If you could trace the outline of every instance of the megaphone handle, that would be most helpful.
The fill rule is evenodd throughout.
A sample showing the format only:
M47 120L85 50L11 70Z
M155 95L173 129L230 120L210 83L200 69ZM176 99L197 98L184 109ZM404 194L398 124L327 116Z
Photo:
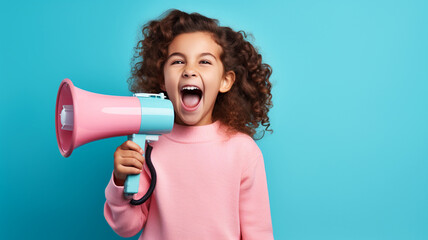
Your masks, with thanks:
M130 202L133 205L139 205L145 202L152 194L154 190L156 183L157 178L155 169L151 161L151 154L152 148L148 143L146 148L145 154L145 160L150 172L151 176L151 182L148 190L144 196L141 199L137 200L132 199ZM124 191L125 196L129 197L138 192L140 176L142 174L137 174L135 175L128 175L125 182ZM134 134L129 136L129 140L132 140L140 146L145 145L146 141L146 135L142 134Z
M124 193L126 197L131 197L135 194L138 193L139 188L140 176L142 174L137 174L133 175L128 175L125 182L124 187ZM128 140L130 140L134 142L140 146L140 147L144 147L146 143L146 135L144 134L133 134L128 136ZM143 158L145 154L143 152Z

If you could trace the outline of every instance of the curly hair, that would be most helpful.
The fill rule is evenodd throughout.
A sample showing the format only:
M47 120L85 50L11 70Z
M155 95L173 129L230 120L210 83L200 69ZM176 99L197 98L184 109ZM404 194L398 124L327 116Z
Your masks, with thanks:
M247 41L247 34L243 31L236 32L229 27L219 26L218 21L196 13L189 14L178 10L169 10L162 19L148 22L142 29L143 39L138 42L133 59L133 66L131 70L131 76L128 80L131 92L143 92L156 93L163 92L161 88L164 81L163 68L168 56L168 47L175 37L182 33L203 32L211 33L215 42L221 46L222 52L220 57L224 67L224 72L233 71L236 77L232 88L227 92L218 94L213 112L213 120L218 120L230 127L232 131L237 131L245 133L254 138L259 126L263 125L261 139L266 131L271 131L268 112L272 106L271 84L269 79L273 71L270 66L262 62L262 57L251 43Z

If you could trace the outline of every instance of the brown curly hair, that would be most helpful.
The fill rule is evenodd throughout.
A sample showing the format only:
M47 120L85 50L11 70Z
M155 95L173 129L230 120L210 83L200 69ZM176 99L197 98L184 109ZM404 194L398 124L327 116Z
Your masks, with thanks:
M231 89L227 93L218 93L213 113L213 120L219 120L233 130L245 133L254 138L257 128L261 125L263 126L261 139L266 131L271 131L268 112L272 105L271 84L269 79L273 71L268 64L262 63L262 57L254 47L246 40L247 36L244 31L235 31L228 27L218 26L218 20L206 17L197 13L190 14L177 10L170 10L159 20L150 21L142 29L143 39L138 42L133 59L134 64L131 71L131 76L128 81L132 92L142 92L157 93L162 92L161 87L164 81L163 70L168 54L168 47L175 37L182 33L203 32L208 32L212 34L214 40L222 47L221 60L223 64L225 73L232 70L235 74L236 78Z

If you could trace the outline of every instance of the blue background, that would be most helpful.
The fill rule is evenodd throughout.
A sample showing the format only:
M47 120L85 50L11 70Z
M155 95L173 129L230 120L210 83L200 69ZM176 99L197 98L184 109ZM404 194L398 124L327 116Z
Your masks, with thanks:
M170 8L200 12L238 30L244 30L254 35L254 43L274 70L271 80L274 85L274 108L269 112L274 133L268 134L258 143L265 157L275 239L428 239L428 14L427 1L378 1L374 0L350 1L222 1L113 1L92 1L1 1L0 6L0 78L1 82L0 209L0 239L120 239L109 227L103 218L104 189L111 175L114 149L126 139L119 137L92 142L79 148L68 158L63 158L58 151L54 127L54 109L58 86L62 79L70 78L77 87L94 92L113 95L129 95L127 80L130 70L130 61L142 25Z

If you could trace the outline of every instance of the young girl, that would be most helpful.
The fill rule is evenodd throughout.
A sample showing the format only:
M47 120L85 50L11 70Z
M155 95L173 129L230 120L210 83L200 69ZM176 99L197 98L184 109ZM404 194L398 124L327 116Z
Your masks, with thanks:
M267 114L271 106L271 84L269 80L271 69L269 65L262 63L262 57L247 40L244 32L235 32L231 28L219 26L217 20L208 18L196 13L189 14L173 9L163 19L149 22L143 29L144 39L139 42L136 49L143 61L135 63L130 80L132 92L165 93L173 104L175 115L175 122L172 132L161 136L157 142L151 143L153 147L151 158L156 169L158 178L156 189L150 199L142 205L133 206L124 198L123 185L127 175L141 173L140 192L135 198L140 198L146 191L150 183L150 177L141 154L144 149L131 141L127 141L117 148L114 157L114 169L112 178L106 189L105 218L115 232L124 237L131 237L144 229L139 239L185 239L211 239L215 240L234 239L273 239L269 202L263 157L253 138L260 123L268 132L270 124Z

